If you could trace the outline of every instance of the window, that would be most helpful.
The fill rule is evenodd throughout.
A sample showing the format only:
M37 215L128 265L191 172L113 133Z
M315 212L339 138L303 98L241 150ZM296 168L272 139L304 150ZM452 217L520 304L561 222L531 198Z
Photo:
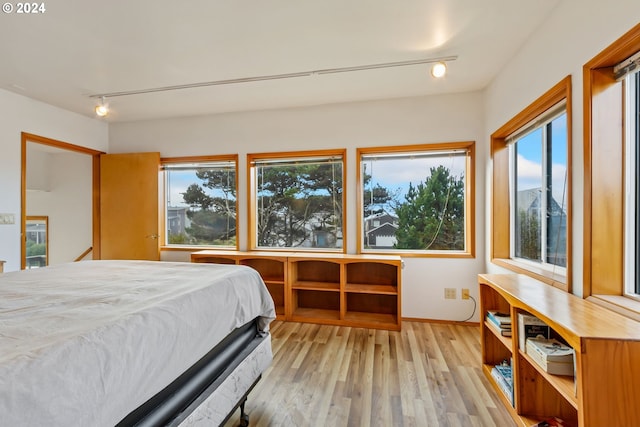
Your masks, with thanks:
M26 216L26 227L25 239L26 243L26 251L25 268L28 269L43 267L48 265L49 242L48 235L48 216Z
M256 154L248 154L248 163L249 179L251 190L250 203L250 212L251 248L256 249L288 248L289 249L343 251L344 162L345 150L326 151Z
M583 79L586 83L584 99L585 123L585 213L584 246L585 260L583 274L585 296L614 310L640 320L640 311L637 264L639 235L637 222L638 210L638 95L637 61L640 50L640 24L638 24L583 66Z
M166 209L165 214L166 246L204 246L237 249L237 229L236 225L237 203L237 181L236 177L237 163L237 155L222 157L175 158L161 160L165 181L165 193Z
M493 169L491 211L491 248L492 262L510 270L530 276L570 292L571 239L571 76L561 81L491 135Z
M626 238L625 247L626 272L625 277L625 295L640 298L640 166L640 71L636 70L640 63L640 52L634 56L635 60L623 61L619 67L615 67L614 71L618 70L622 74L617 78L624 79L625 117L625 148L626 168L625 181L626 189L625 193L626 197L625 234Z
M637 176L638 172L638 62L640 47L640 23L583 65L583 72L585 108L584 113L585 196L584 211L584 245L583 295L615 311L640 320L640 309L638 281L638 223L639 205Z
M449 256L473 256L472 231L473 217L473 162L474 144L470 142L358 149L359 169L358 173L359 205L359 252L387 252L420 255Z
M513 253L511 257L523 261L538 263L542 268L566 267L567 227L567 119L564 102L552 109L533 123L507 138L511 153L511 188L513 228L511 233Z

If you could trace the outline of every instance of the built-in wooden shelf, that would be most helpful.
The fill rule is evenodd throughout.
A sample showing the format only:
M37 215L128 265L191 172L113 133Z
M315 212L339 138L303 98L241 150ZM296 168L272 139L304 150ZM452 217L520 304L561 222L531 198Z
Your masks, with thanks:
M330 254L320 253L202 250L191 254L191 261L227 264L238 264L250 266L259 272L274 300L278 319L284 320L396 330L400 330L401 320L401 258L395 256Z
M512 320L512 338L502 336L485 321L481 322L482 361L483 371L496 390L518 425L529 426L553 415L576 427L615 425L623 426L640 425L640 408L636 403L637 397L635 391L640 390L640 323L524 275L512 274L479 274L480 313L483 319L489 309L510 313ZM518 346L518 313L533 314L552 328L553 336L571 346L575 352L575 376L564 376L549 374ZM504 360L511 360L514 385L514 405L509 402L491 376L492 367Z

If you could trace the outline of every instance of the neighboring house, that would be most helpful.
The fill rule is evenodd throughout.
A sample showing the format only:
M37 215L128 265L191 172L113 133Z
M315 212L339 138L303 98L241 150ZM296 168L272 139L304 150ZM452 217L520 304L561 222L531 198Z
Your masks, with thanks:
M364 239L364 244L366 248L386 249L393 248L397 241L395 235L398 228L398 218L384 211L383 212L369 216L364 219L364 228L365 234Z
M561 206L556 200L552 198L549 213L547 236L549 236L547 244L548 259L545 261L558 265L566 266L566 242L567 214L563 210ZM517 205L520 210L525 210L528 217L540 218L542 205L540 188L535 188L531 189L523 190L517 192Z
M188 207L167 207L167 227L169 235L177 235L185 233L185 229L190 226L190 221L187 216Z

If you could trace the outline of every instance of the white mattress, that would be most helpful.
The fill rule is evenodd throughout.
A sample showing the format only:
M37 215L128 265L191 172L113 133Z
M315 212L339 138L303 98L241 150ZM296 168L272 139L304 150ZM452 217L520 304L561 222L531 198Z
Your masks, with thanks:
M86 261L0 275L0 418L3 426L111 426L163 388L205 354L231 331L258 316L262 316L260 327L265 331L275 315L273 302L258 273L249 267L223 265L135 261Z
M178 425L182 427L208 427L219 426L252 385L268 367L272 361L271 340L263 340L215 389L187 418Z

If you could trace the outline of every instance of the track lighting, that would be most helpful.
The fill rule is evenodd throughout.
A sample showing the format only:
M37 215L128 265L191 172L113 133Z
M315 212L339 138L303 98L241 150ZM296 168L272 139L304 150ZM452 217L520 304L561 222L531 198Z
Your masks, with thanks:
M448 56L444 57L429 58L396 62L378 63L363 65L345 67L311 70L291 73L234 78L230 79L213 81L200 82L169 86L145 88L141 89L115 92L95 94L88 95L91 98L102 98L104 104L105 97L117 97L187 89L231 84L248 83L262 81L275 80L332 74L360 71L418 65L425 64L434 64L431 70L432 77L441 78L446 72L446 63L456 60L458 56ZM102 116L107 114L100 114L96 106L96 114ZM108 107L105 106L106 110L108 114Z
M432 66L431 71L431 73L434 78L439 78L443 77L446 73L447 69L445 62L437 62Z
M105 97L103 96L102 95L100 104L95 107L95 111L96 115L100 117L104 117L108 115L109 111L108 103L107 105L105 102Z

